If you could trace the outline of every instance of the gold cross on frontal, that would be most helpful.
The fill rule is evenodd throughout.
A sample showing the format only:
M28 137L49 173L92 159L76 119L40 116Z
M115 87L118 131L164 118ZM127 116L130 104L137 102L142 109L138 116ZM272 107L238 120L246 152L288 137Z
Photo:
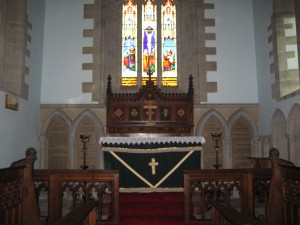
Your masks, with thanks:
M147 164L151 167L152 171L152 175L155 175L156 173L156 168L155 167L159 165L159 163L155 161L155 158L151 158L151 162L150 162Z

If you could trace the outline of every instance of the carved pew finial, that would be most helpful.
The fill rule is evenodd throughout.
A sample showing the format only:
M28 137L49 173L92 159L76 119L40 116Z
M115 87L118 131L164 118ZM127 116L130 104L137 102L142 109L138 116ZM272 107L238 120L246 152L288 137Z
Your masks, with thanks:
M11 162L11 167L24 166L33 168L33 164L36 159L37 152L36 151L34 148L28 148L26 151L26 157L23 159L16 161L12 163Z
M271 148L269 151L269 157L271 161L272 165L272 177L270 187L269 195L267 204L266 215L266 225L282 225L283 223L283 213L282 206L283 208L282 189L282 184L280 171L279 164L280 159L279 158L279 150L275 148Z
M269 158L271 161L273 169L274 167L278 168L278 166L290 166L294 167L296 165L293 162L286 160L280 158L280 154L278 149L276 148L271 148L269 151Z
M269 157L272 163L272 164L273 169L274 167L278 167L279 161L279 150L275 148L271 148L269 151Z
M23 214L27 216L23 216L23 224L41 225L45 223L41 217L40 218L40 213L36 196L34 183L33 180L33 171L34 163L37 158L37 152L35 148L28 148L25 154L25 158L18 161L13 162L10 167L23 166L27 166L24 170L24 176L25 184L24 189L26 190L23 195Z

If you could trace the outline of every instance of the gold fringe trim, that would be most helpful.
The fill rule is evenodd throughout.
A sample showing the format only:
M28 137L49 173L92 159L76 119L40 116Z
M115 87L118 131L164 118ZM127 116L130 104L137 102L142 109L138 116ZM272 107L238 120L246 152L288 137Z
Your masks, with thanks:
M102 151L106 151L111 152L111 151L115 152L134 153L157 153L172 152L176 152L195 151L200 151L202 150L202 146L195 146L191 147L172 147L158 148L146 149L136 148L138 149L133 148L115 147L102 147Z

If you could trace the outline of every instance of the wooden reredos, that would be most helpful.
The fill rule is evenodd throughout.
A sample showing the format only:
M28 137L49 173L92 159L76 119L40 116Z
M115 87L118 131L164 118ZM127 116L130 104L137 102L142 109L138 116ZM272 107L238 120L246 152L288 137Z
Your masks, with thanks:
M191 74L189 78L189 87L187 93L164 93L155 85L150 75L144 86L136 93L112 93L111 80L111 75L108 76L107 91L107 136L131 136L139 134L142 135L165 136L189 136L193 135L193 109L194 105L193 100L193 79Z

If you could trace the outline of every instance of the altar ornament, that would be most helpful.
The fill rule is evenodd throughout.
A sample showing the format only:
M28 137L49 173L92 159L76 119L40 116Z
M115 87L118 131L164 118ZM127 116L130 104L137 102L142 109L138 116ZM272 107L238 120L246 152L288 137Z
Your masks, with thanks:
M90 142L89 141L89 137L90 139L91 135L80 135L81 142L83 143L83 150L82 148L83 156L83 165L80 167L84 170L88 169L88 166L86 164L86 152L87 150L86 143Z
M215 144L214 149L215 147L216 157L216 164L212 165L217 169L219 169L222 165L218 163L218 158L219 146L219 142L221 139L222 133L211 133L212 140L213 140Z
M160 165L158 164L160 163L156 162L155 158L151 158L151 162L150 162L147 164L151 167L152 173L152 175L155 175L156 173L156 166Z
M165 137L161 136L157 137L109 137L105 136L100 138L101 154L104 154L103 158L108 161L112 165L118 165L115 167L108 167L120 170L120 177L126 176L126 179L121 179L121 187L147 188L154 189L162 187L178 187L183 186L183 176L177 177L175 173L184 169L200 169L200 152L205 141L204 137L200 136L183 136ZM134 162L135 157L126 157L125 155L135 154L139 153L139 163ZM155 154L149 160L148 153ZM145 169L148 165L150 168L149 169ZM156 170L152 171L152 166ZM168 154L167 158L163 157ZM171 184L167 183L172 180ZM171 161L170 166L167 166ZM178 156L177 159L174 155ZM155 174L151 173L155 171ZM176 179L175 183L173 179ZM138 181L142 181L142 184ZM174 158L171 157L172 154ZM163 163L167 161L168 163Z

